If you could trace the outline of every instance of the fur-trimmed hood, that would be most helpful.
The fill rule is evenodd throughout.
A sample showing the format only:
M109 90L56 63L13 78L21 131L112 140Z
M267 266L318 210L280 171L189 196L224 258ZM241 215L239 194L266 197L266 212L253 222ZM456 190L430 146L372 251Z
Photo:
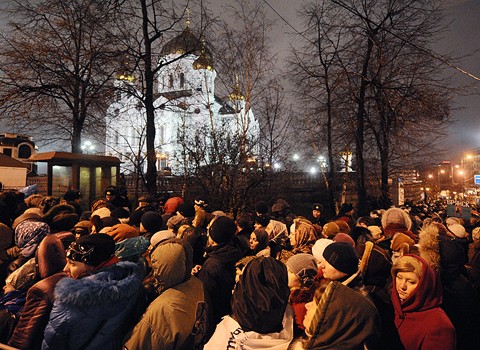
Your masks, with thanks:
M55 289L55 302L72 305L78 307L85 307L89 308L94 306L106 304L115 304L136 296L141 285L143 277L140 266L131 262L120 262L109 267L99 271L90 276L81 279L63 278L57 285Z

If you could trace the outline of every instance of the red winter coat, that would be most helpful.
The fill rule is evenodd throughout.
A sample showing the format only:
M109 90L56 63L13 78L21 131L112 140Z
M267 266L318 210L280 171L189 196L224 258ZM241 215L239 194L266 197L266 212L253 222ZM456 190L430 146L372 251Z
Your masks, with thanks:
M415 256L423 265L423 269L422 276L417 287L413 292L408 299L401 303L396 288L396 280L394 276L391 297L395 312L395 323L401 340L406 350L412 350L423 349L428 350L433 349L452 350L456 349L456 341L455 330L451 322L445 313L440 307L442 300L442 289L439 278L434 271L421 257Z

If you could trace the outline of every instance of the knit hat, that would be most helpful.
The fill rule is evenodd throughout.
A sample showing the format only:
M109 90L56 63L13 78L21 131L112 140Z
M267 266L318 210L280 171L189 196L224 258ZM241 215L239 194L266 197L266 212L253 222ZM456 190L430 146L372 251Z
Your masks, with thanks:
M359 263L359 260L353 247L347 243L343 242L334 242L326 247L324 251L323 255L326 261L336 269L341 272L351 275L357 272Z
M217 243L226 243L230 242L233 238L235 234L236 230L236 226L234 221L227 217L219 217L214 220L209 230L209 235L212 240Z
M183 203L179 205L178 211L183 217L187 218L194 217L195 215L195 209L193 204L191 203Z
M324 238L320 238L322 239L317 240L313 246L312 247L312 253L313 255L319 263L323 261L324 259L323 253L324 253L325 248L329 245L333 243L333 240Z
M411 238L403 233L399 232L397 232L393 237L391 241L391 250L394 251L399 251L402 247L405 244L409 244L407 245L412 246L416 243Z
M342 233L340 232L333 238L334 242L344 242L349 244L353 247L355 248L355 242L352 237L345 233Z
M338 233L340 232L340 229L337 223L333 222L328 222L323 226L322 235L328 238L333 237Z
M312 254L303 253L299 253L294 255L288 259L286 264L290 271L294 273L298 278L302 282L309 278L313 278L318 272L318 267L317 262L315 258Z
M368 230L369 230L374 240L378 240L381 236L383 232L381 228L378 226L374 225L372 226L368 226Z
M161 230L163 226L163 221L162 216L158 213L154 211L147 211L142 215L141 219L141 223L145 229L146 230L151 233L155 233Z
M71 244L67 251L66 257L71 260L84 263L93 266L97 266L111 258L115 252L115 242L112 237L106 234L99 233L97 234L92 234L80 237L80 238Z
M448 225L448 230L456 236L456 237L461 238L466 238L468 237L468 233L462 225L458 224Z

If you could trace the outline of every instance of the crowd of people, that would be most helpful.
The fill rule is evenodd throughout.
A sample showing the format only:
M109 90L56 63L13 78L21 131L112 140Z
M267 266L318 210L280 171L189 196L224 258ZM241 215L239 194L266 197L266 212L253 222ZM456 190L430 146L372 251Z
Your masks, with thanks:
M138 197L138 206L133 209L125 193L119 187L111 186L87 208L81 208L82 193L71 189L60 198L35 194L28 196L12 191L0 192L0 282L4 286L0 301L0 343L19 349L204 349L208 350L249 349L474 349L480 344L480 218L448 217L443 202L373 211L368 216L356 217L354 204L343 203L334 218L324 218L322 204L313 203L309 215L297 216L286 200L281 198L271 202L258 201L251 210L233 215L220 211L210 211L205 199L185 200L180 197L172 197L161 203L151 195Z

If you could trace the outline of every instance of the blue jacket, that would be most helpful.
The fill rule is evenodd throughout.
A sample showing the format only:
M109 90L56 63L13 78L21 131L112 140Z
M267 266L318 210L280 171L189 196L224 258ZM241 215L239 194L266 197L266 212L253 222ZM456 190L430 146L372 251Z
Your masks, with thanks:
M118 262L87 277L78 279L65 278L58 283L55 289L55 300L48 324L45 331L42 349L67 349L71 350L78 349L120 349L122 340L130 324L137 298L140 294L143 275L139 266L131 262Z

